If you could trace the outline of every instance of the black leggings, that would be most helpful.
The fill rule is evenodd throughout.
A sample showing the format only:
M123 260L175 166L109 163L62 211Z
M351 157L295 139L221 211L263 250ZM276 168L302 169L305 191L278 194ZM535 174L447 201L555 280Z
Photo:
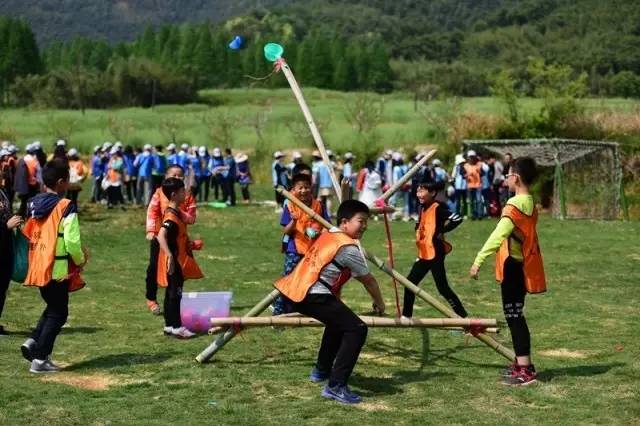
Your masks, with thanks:
M164 303L164 313L165 325L168 327L180 328L182 324L181 322L180 307L182 297L182 293L184 281L183 275L180 268L177 264L173 275L167 275L168 282L168 286L166 287Z
M53 347L56 339L68 317L69 289L68 291L69 283L67 280L60 282L52 280L45 286L40 288L40 292L42 299L46 302L46 307L42 314L36 327L30 336L38 343L34 352L34 359L44 360L52 353Z
M160 248L158 243L157 238L154 237L150 242L150 248L149 263L147 268L146 277L146 299L149 301L157 301L157 265L159 252Z
M296 303L291 302L295 311L316 319L326 325L316 364L317 369L324 372L330 372L329 386L346 385L358 359L361 350L366 340L368 329L365 323L343 303L333 295L327 294L308 294L302 302Z
M505 261L503 280L501 284L502 301L505 318L509 327L514 349L516 356L530 356L530 332L524 314L524 307L526 292L524 281L523 263L510 257Z
M5 302L7 293L13 270L13 260L14 256L13 249L13 231L8 229L5 224L0 223L0 243L0 263L0 316L1 318Z
M417 259L413 265L407 279L416 285L418 285L430 270L431 271L438 290L442 297L446 299L456 314L464 318L468 315L461 301L449 285L446 275L443 256L438 256L431 260ZM403 315L410 318L413 314L413 307L415 300L415 294L409 290L405 288L404 292Z

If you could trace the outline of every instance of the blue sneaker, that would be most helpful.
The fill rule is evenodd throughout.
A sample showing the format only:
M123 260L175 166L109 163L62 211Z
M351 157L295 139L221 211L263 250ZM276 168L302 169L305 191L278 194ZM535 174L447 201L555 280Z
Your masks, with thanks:
M316 366L315 366L310 374L309 379L314 383L320 383L329 379L330 373L319 370Z
M343 404L357 404L362 402L362 398L358 395L350 391L347 385L338 385L331 388L327 383L323 389L321 395L326 398L332 399L339 402Z

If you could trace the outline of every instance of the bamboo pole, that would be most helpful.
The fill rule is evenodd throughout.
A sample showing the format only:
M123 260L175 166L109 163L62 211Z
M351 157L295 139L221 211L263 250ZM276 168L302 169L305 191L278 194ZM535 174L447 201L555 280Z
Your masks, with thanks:
M403 176L380 197L380 201L381 200L385 202L407 182L411 179L414 174L418 172L421 167L430 159L436 154L437 150L433 149L426 154L410 169Z
M386 205L380 207L375 206L370 208L369 209L370 213L373 214L382 214L393 213L397 210L394 207Z
M210 358L233 338L239 331L233 328L229 328L215 340L196 357L196 361L200 363L207 362ZM278 290L274 289L248 312L244 317L255 317L261 314L280 294Z
M329 158L326 152L326 149L324 143L315 123L312 115L305 100L301 90L291 70L285 60L282 58L278 63L290 86L297 100L309 127L316 145L329 172L335 192L339 202L342 202L342 192Z
M380 327L429 328L452 327L474 327L478 328L493 327L497 327L498 323L496 319L458 318L430 318L426 319L412 318L388 318L368 316L360 316L360 319L369 327ZM276 326L303 327L324 327L323 323L316 319L308 317L290 317L270 316L268 317L241 317L211 318L211 325L218 326L255 327Z
M385 263L374 255L362 248L365 257L377 266L381 270L394 278L418 297L425 301L444 315L450 318L460 318L452 309L411 282L405 277L393 269L388 267ZM315 220L323 226L329 229L333 228L333 226L290 193L282 188L277 188L278 191L289 200L305 211L311 218ZM474 336L487 345L511 361L515 360L515 353L491 337L481 333Z

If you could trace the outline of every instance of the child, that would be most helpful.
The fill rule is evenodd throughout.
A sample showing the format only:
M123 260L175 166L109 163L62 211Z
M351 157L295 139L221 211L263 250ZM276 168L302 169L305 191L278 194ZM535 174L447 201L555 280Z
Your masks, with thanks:
M81 244L79 222L74 206L70 200L61 198L60 194L64 194L69 184L69 170L67 164L57 159L45 164L42 173L43 181L46 191L30 200L28 211L29 218L23 230L24 235L29 241L29 266L24 285L39 287L40 293L47 306L31 336L21 347L23 356L31 362L30 373L52 373L61 370L50 359L55 340L68 317L69 292L77 290L85 286L78 274L87 261L86 252Z
M292 273L278 280L274 285L293 305L294 310L319 320L326 326L318 356L317 363L310 376L311 381L318 383L328 379L328 383L323 389L321 395L345 404L356 404L362 401L361 397L350 391L347 384L367 335L367 325L339 299L340 287L352 276L362 283L373 300L373 309L379 314L384 313L385 307L377 281L369 271L363 255L358 245L358 241L366 230L369 213L368 206L356 200L347 200L340 205L337 212L338 229L321 235Z
M490 254L497 251L495 270L496 280L501 283L503 310L512 338L516 359L503 373L504 384L515 385L526 385L536 381L536 371L531 361L530 334L524 314L524 305L526 293L540 293L546 291L546 282L536 229L537 213L529 188L537 174L535 161L528 157L520 157L513 162L510 172L505 176L510 191L515 192L515 196L509 199L496 228L477 255L470 271L470 277L477 279L481 265Z
M180 338L192 338L195 334L182 326L180 315L180 305L184 280L202 278L203 274L192 255L192 246L186 231L186 224L181 218L181 214L178 209L184 202L186 197L185 186L183 180L169 177L163 182L161 188L164 195L169 201L163 217L163 222L157 237L160 248L157 265L157 281L159 286L166 288L164 304L164 317L165 321L164 334Z
M147 306L154 315L159 315L162 313L157 301L157 286L156 273L159 248L156 238L161 226L161 221L168 206L169 201L163 193L160 187L155 192L147 209L146 232L146 237L150 242L150 255L146 278L146 300ZM185 199L179 209L180 215L183 222L190 225L195 223L196 217L196 202L194 197L188 192ZM166 171L165 178L176 178L184 181L184 171L180 165L172 164Z
M285 201L280 223L284 227L283 231L284 235L283 242L285 254L284 271L283 275L288 275L300 261L323 230L322 226L312 219L301 209L291 202ZM298 174L293 177L291 190L292 194L319 215L329 221L328 214L322 204L312 197L311 188L311 177L307 174ZM279 297L274 303L274 316L290 312L290 306L286 304L283 298Z
M416 243L418 250L418 256L407 278L411 282L418 285L428 272L431 271L439 293L446 299L456 314L464 318L468 316L463 304L448 283L445 268L445 257L452 249L450 244L445 241L444 233L451 231L462 223L462 217L455 213L450 212L446 206L435 201L438 192L443 186L443 182L437 182L429 180L418 183L417 196L421 211L418 224L416 226ZM403 317L412 318L415 293L404 289Z
M13 244L14 234L14 230L21 225L23 221L22 217L12 214L12 206L9 200L5 195L4 191L0 187L0 282L0 318L1 318L6 298L7 291L11 280L13 271L14 251ZM0 336L6 335L4 327L0 324Z

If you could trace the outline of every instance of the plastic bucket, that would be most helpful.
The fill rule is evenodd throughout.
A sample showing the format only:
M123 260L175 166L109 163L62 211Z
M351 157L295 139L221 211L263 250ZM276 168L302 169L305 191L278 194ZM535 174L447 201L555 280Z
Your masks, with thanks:
M224 292L187 292L183 293L181 303L181 309L180 309L182 325L189 329L190 331L198 333L206 333L211 326L209 321L213 317L228 317L230 313L230 308L232 297L232 292L222 291Z

